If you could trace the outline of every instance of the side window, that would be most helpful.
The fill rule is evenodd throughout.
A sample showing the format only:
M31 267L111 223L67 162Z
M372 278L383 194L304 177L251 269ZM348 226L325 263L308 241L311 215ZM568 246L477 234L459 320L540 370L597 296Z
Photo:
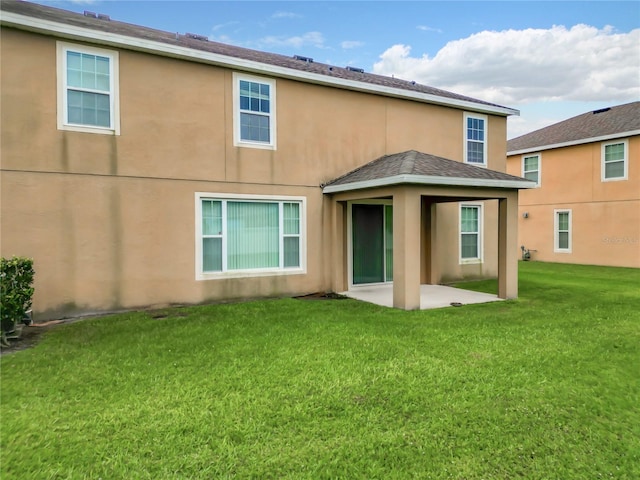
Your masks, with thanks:
M554 210L554 252L561 253L571 253L572 237L572 220L571 216L572 212L571 210Z
M91 133L120 134L118 86L118 52L79 45L58 42L57 46L58 82L58 128L62 130L71 130Z
M535 181L537 186L541 185L541 154L536 154L532 155L522 156L522 176L529 180Z
M621 180L627 179L628 163L628 143L625 139L624 141L611 142L602 144L602 181Z
M237 74L233 74L234 90L234 145L239 146L272 149L276 148L275 95L275 80Z
M460 247L460 263L481 263L483 258L482 253L482 204L460 204L460 237L459 241Z
M464 162L479 166L487 166L487 117L483 115L464 113L464 136L465 140L464 149Z
M223 276L247 277L271 274L302 273L305 264L304 251L304 200L300 198L257 198L226 195L212 195L200 193L196 195L197 266L196 279L219 278Z

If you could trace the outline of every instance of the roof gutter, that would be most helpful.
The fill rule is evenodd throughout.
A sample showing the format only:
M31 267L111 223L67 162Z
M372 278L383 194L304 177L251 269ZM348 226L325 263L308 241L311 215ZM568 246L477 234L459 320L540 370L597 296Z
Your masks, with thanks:
M417 101L434 104L454 107L471 111L503 116L520 115L518 110L506 107L487 105L390 87L380 86L358 81L337 78L228 56L150 40L80 27L14 13L3 11L0 20L2 25L43 34L53 34L66 39L86 41L102 45L125 48L132 50L155 54L251 72L264 74L316 84Z
M640 130L631 130L633 131L621 132L602 136L587 138L542 146L533 147L510 151L506 152L508 156L522 154L537 152L541 151L572 146L603 141L611 140L633 136L640 135Z
M486 179L416 175L405 175L392 176L379 179L362 181L335 185L328 185L322 188L325 194L359 190L370 188L389 186L401 184L414 184L436 186L447 186L489 188L518 189L526 189L535 187L536 183L529 180L508 180Z

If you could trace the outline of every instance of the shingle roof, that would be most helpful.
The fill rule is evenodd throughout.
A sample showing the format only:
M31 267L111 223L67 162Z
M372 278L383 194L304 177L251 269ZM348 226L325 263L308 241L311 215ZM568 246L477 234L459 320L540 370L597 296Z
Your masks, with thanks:
M520 177L420 152L413 150L383 156L325 184L324 188L330 187L329 191L337 191L339 186L365 186L378 183L382 180L389 179L387 184L414 183L438 185L491 186L501 186L507 188L528 188L536 185L535 183ZM338 190L346 190L349 188L341 188Z
M547 147L561 145L567 143L582 143L593 139L631 132L640 130L640 101L588 112L510 140L506 143L508 153L531 149L543 149Z
M287 56L248 49L216 42L193 38L178 33L168 32L108 19L101 19L47 6L14 0L1 0L0 5L1 10L40 19L83 28L162 43L226 56L299 71L317 74L336 79L350 80L380 87L385 87L426 94L457 101L469 102L479 105L506 110L506 114L517 113L517 111L499 105L447 91L401 79L368 73L353 71L348 69L316 62L309 62ZM107 7L108 3L101 6Z

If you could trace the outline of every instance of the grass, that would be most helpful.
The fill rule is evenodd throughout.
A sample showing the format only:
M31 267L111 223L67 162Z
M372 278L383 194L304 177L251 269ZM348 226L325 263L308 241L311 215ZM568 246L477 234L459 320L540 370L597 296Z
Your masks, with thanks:
M320 301L287 299L132 313L82 321L53 329L37 347L1 358L1 479L162 478L303 478L564 479L640 479L640 270L536 263L520 264L520 300L418 312L399 311L349 300ZM495 289L494 282L465 284L465 288Z

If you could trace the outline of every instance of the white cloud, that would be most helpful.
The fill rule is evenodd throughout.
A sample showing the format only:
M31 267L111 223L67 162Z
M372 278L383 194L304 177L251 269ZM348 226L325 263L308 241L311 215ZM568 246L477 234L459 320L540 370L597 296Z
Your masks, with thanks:
M269 36L261 38L257 43L262 47L285 46L299 48L303 46L310 45L319 48L324 48L324 36L319 32L308 32L299 36L286 37L282 36Z
M231 21L221 24L217 24L212 27L212 31L216 32L217 31L223 29L233 26L237 25L241 22L235 21Z
M344 49L350 49L360 47L364 45L364 42L358 41L344 41L342 42L341 43L341 47Z
M303 16L292 12L280 11L275 13L270 17L274 19L287 18L300 18Z
M505 105L515 105L540 101L570 100L575 101L628 101L640 98L640 28L627 33L616 33L612 27L598 28L581 24L568 29L563 26L554 26L549 29L535 29L495 31L484 31L459 40L449 42L432 58L425 54L421 57L412 57L410 45L394 45L380 55L380 61L374 64L373 71L378 74L391 75Z
M435 28L423 25L420 25L416 27L418 30L425 31L440 33L442 33L442 30L440 29Z

